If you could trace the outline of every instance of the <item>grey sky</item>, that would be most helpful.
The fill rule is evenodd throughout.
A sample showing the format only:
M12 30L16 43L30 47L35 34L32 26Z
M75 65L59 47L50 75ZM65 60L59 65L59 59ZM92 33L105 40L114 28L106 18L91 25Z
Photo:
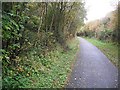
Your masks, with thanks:
M89 19L84 22L88 22L92 20L99 19L103 17L108 13L111 11L115 10L115 6L118 2L118 0L85 0L86 4L85 6L87 10L87 19Z

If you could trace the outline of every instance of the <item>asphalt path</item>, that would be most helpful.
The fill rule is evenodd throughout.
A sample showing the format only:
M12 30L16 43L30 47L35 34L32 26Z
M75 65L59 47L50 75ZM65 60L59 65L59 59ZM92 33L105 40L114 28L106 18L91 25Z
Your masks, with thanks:
M76 61L70 77L68 82L66 88L117 88L118 86L118 70L110 61L100 50L89 42L84 39L80 37L79 36L80 44L80 50Z

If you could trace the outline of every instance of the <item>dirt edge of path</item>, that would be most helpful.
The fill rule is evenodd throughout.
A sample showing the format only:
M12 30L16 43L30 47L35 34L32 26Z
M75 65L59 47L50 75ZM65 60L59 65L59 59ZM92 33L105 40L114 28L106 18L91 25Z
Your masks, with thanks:
M77 59L77 57L80 51L80 41L78 44L78 49L76 53L75 54L74 58L72 59L74 59L71 63L70 67L71 71L70 70L67 76L67 80L66 78L64 86L63 88L66 88L67 83L68 83L72 72L74 68L75 63Z

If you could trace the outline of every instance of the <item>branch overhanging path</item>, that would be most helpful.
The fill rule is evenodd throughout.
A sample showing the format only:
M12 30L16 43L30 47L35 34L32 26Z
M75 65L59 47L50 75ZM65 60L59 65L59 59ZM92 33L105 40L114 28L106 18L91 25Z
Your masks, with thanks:
M84 39L80 37L79 39L80 41L80 50L72 72L66 87L69 88L117 88L118 86L118 70L110 61L99 49Z

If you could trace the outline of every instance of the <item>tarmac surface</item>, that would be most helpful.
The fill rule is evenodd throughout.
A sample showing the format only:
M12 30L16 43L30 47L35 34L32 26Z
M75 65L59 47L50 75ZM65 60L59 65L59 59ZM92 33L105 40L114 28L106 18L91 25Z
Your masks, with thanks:
M84 39L80 37L79 36L80 44L80 49L79 53L77 57L77 59L73 68L73 70L70 77L68 82L66 86L66 88L117 88L118 86L118 70L110 61L100 50L89 42Z

